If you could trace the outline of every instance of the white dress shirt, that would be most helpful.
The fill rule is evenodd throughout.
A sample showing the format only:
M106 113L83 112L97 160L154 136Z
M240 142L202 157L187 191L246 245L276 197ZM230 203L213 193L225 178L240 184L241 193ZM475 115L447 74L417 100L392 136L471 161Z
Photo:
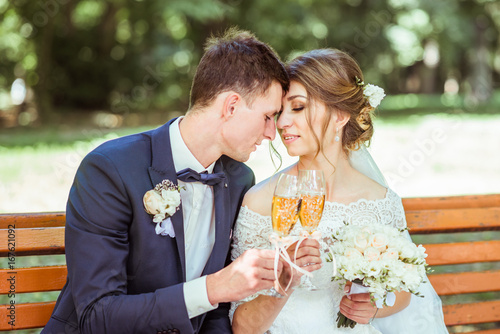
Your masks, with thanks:
M178 185L183 187L180 192L182 207L185 243L186 281L183 286L185 302L188 313L190 319L219 307L211 304L208 299L206 284L206 276L200 277L211 253L215 242L215 220L214 195L212 187L205 185L200 182L185 182L178 180ZM205 169L187 147L180 133L179 124L183 117L180 117L170 125L169 131L173 161L176 172L189 168L200 173L204 171L212 174L215 162Z

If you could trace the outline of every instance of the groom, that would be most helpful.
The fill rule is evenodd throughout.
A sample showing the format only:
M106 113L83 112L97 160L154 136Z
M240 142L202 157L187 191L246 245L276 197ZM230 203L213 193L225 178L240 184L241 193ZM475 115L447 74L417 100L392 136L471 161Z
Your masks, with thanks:
M51 318L42 333L231 333L228 317L228 302L242 299L260 290L272 288L274 277L273 266L274 250L251 250L226 267L233 225L244 194L254 183L254 174L243 163L264 139L272 140L275 136L274 116L280 111L283 93L288 87L288 77L281 62L272 49L249 33L232 29L222 37L210 39L196 72L191 89L190 107L185 117L172 120L157 129L107 142L86 156L77 172L67 205L66 234L67 282L59 297ZM180 208L167 220L157 226L144 208L143 195L166 179L182 187Z

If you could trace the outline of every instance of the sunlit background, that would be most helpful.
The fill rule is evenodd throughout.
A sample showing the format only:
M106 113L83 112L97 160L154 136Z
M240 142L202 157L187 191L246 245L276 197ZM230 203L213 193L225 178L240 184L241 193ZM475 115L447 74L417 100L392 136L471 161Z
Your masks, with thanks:
M484 0L401 0L379 1L357 0L322 1L302 0L272 1L118 0L105 2L98 0L48 0L44 1L0 0L0 212L64 211L67 195L77 167L84 156L102 142L116 137L157 127L172 117L183 114L187 108L190 84L207 37L234 25L253 31L260 39L271 44L285 61L302 50L325 47L336 47L351 53L359 62L365 74L365 81L384 87L388 95L378 110L371 152L393 189L404 197L500 193L500 89L500 2ZM259 181L265 179L275 171L266 142L248 161ZM294 161L276 140L285 167Z

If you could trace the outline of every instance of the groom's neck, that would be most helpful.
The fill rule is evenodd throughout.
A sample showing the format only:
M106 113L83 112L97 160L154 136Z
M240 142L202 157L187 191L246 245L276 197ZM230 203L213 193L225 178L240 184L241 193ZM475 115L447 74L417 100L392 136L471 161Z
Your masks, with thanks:
M206 168L221 157L218 132L219 127L212 114L207 110L204 111L198 111L194 113L188 112L179 124L181 135L186 145L195 158Z

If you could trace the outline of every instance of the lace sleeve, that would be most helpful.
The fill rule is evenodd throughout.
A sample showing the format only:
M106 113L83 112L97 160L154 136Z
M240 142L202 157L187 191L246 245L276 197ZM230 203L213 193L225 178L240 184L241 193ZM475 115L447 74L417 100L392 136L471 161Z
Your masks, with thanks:
M387 211L389 214L390 218L386 220L388 225L389 224L399 229L403 229L407 227L406 219L405 214L404 208L402 204L402 199L395 192L388 188L387 200L388 199L387 206L388 204Z
M233 261L243 254L248 249L271 249L271 244L268 237L272 231L271 216L263 216L254 212L245 206L241 208L235 226L233 234L233 240L231 254L231 260ZM238 306L244 303L254 299L259 295L264 294L268 294L268 291L264 290L239 301L231 303L229 315L231 322L235 311Z
M263 216L254 212L245 206L241 208L234 228L231 256L231 260L233 261L244 253L247 249L270 249L271 245L268 237L272 231L271 216Z

